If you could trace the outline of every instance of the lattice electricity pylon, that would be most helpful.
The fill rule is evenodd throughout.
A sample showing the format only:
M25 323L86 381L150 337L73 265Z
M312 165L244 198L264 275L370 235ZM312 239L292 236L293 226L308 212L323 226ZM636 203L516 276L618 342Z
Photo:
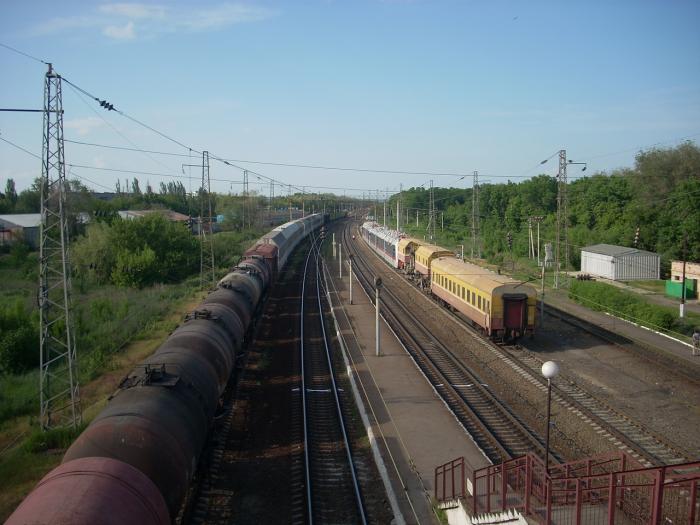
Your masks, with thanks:
M473 171L472 198L472 224L471 230L472 238L471 257L481 258L480 244L480 229L479 196L479 188L478 171Z
M559 157L558 186L557 203L557 225L556 232L554 288L559 288L559 274L561 263L560 256L561 250L560 246L563 242L565 248L564 269L568 267L569 255L568 233L567 196L567 171L566 150L559 150Z
M209 161L209 156L208 151L203 151L202 156L202 179L200 193L200 220L199 229L200 251L200 283L202 288L205 288L210 278L212 287L215 283L215 275L212 218L212 208L210 188Z
M40 313L40 420L43 429L67 426L78 426L81 421L81 415L75 341L71 319L71 293L68 224L67 220L61 77L53 71L50 63L45 77L41 192L40 263L39 309Z

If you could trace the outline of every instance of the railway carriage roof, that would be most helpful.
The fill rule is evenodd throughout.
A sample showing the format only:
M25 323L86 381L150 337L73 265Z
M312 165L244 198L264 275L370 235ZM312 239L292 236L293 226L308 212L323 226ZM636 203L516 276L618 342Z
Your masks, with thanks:
M466 262L454 257L440 257L432 261L433 271L452 276L455 280L469 286L473 286L487 293L492 293L497 289L502 292L511 293L524 293L529 296L536 296L536 290L530 285L503 275L497 274L483 267Z
M427 244L423 244L416 250L416 254L426 257L432 257L436 256L439 257L448 256L454 257L454 253L450 250L446 250L445 248L435 245Z
M401 250L402 250L407 246L412 243L420 246L425 242L415 238L409 237L405 237L400 239L398 245Z
M374 222L364 222L362 228L372 233L378 237L384 240L393 244L397 242L401 234L395 230L389 229Z

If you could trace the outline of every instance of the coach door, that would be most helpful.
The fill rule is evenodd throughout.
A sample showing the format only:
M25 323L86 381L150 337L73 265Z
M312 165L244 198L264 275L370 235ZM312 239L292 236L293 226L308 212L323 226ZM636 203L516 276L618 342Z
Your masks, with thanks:
M527 296L524 294L504 294L503 298L504 306L504 326L507 332L513 333L513 330L522 334L526 326L527 306Z

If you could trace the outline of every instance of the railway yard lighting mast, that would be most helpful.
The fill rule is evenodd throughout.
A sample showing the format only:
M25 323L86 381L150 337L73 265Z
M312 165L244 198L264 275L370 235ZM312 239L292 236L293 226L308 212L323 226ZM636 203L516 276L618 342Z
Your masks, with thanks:
M547 380L547 409L546 428L545 451L545 469L548 474L549 472L548 468L549 460L550 427L551 411L551 380L559 374L560 369L558 364L553 361L547 361L542 366L541 370L542 374Z

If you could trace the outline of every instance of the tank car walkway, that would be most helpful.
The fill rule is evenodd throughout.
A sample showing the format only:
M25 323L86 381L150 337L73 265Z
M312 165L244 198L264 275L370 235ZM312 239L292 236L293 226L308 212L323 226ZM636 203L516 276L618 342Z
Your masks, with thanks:
M374 427L375 421L370 413L374 434L381 450L403 516L407 523L437 523L431 507L430 497L433 493L435 467L464 454L468 472L489 465L488 461L436 394L387 326L382 321L380 330L381 356L375 357L375 309L357 281L353 283L353 305L349 305L349 291L347 287L347 274L340 283L337 273L333 276L337 292L331 286L331 296L335 313L342 333L371 406L366 408L368 412L374 411L380 423L378 429ZM337 262L329 266L337 268ZM394 468L392 458L398 467ZM411 503L406 498L407 492Z

